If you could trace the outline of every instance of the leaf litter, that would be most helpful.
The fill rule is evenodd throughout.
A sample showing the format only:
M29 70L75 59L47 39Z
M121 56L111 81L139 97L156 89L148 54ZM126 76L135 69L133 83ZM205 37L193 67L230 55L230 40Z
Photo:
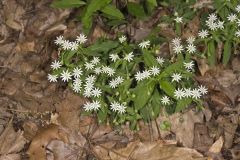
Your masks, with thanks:
M166 160L212 159L227 157L229 159L239 159L239 148L240 136L238 131L240 107L239 103L240 87L239 57L233 59L230 68L211 69L203 59L197 60L198 70L201 76L197 76L196 80L208 86L210 93L206 99L205 110L201 111L192 110L170 116L161 116L155 121L148 124L140 122L141 131L130 131L128 124L119 128L112 128L106 125L99 126L93 117L88 117L81 114L81 105L85 100L75 95L63 85L49 84L46 79L50 59L58 56L57 52L50 42L54 37L62 32L70 37L75 35L81 31L78 23L70 16L75 10L56 10L48 7L49 1L43 0L38 2L10 0L0 2L1 9L0 16L6 22L0 21L0 64L1 86L0 135L0 160L12 159L17 160L23 159L22 155L26 154L31 159L45 160L60 159L87 159L87 157L95 157L99 159L162 159ZM150 32L149 28L155 27L161 16L168 14L168 10L160 9L154 15L146 27L145 22L137 23L131 26L122 27L133 39L140 40ZM183 38L191 34L196 35L198 28L198 16L196 16L184 32ZM162 23L158 26L163 30L160 34L171 38L175 37L174 28ZM114 37L114 32L110 34L97 25L93 31L92 41L102 35ZM212 1L202 0L191 6L195 8L212 8ZM166 120L171 121L171 127L166 131L159 129L161 123ZM169 52L168 44L164 44L160 51Z

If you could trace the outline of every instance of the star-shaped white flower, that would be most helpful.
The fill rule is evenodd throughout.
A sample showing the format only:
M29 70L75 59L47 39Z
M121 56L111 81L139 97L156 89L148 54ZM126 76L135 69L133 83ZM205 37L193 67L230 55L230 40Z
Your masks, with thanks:
M92 75L88 75L86 79L87 84L88 83L92 83L91 84L95 82L96 78L96 76Z
M72 88L74 92L79 93L81 90L81 86L74 84L73 84Z
M186 46L188 52L191 53L197 52L196 51L196 46L192 44L188 44L187 48Z
M197 89L193 89L192 92L192 98L197 99L199 99L201 96L201 94L199 90Z
M95 65L99 63L100 61L99 57L94 57L91 62L94 66Z
M193 70L194 64L194 62L192 61L188 62L189 63L185 62L184 63L184 67L188 70Z
M48 74L48 80L51 82L57 82L57 80L58 76L56 75Z
M132 61L134 56L133 53L134 52L131 52L125 56L124 59L125 60L129 61L128 62Z
M181 99L185 97L186 95L184 90L179 88L174 91L174 95L177 99Z
M237 20L237 15L232 13L230 14L229 14L227 18L229 20L227 21L234 22Z
M173 49L174 53L178 54L182 52L183 50L183 46L181 45L176 45L178 46L174 46Z
M157 57L156 59L158 63L158 64L162 65L163 64L165 60L161 57Z
M73 51L76 51L78 48L78 43L76 42L70 42L70 47L71 45L70 49Z
M178 46L181 45L181 39L179 37L175 37L177 38L172 39L172 43L174 46Z
M213 31L217 29L218 28L218 24L216 22L212 21L208 21L206 22L208 27L209 27L209 29Z
M139 47L143 49L146 48L148 48L150 45L150 41L148 40L146 41L144 41L139 44Z
M191 37L188 37L186 41L187 41L188 44L193 44L195 40L195 37L193 36L189 36Z
M72 47L72 45L70 41L66 40L64 40L62 44L62 48L65 50L70 50Z
M120 59L118 55L116 54L110 54L109 59L110 57L111 61L115 62L119 59Z
M198 34L199 37L203 39L207 37L209 34L210 33L206 30L201 30Z
M87 70L92 70L94 68L94 64L92 63L86 62L84 65Z
M75 69L74 67L73 73L72 73L74 77L75 78L79 78L82 74L83 72L81 68L77 67Z
M91 105L92 110L99 110L97 109L101 108L100 102L95 100L95 101L92 102Z
M83 107L86 112L87 110L87 112L92 110L92 104L89 102L88 102L84 104Z
M174 20L178 23L183 23L183 17L176 17Z
M117 102L115 101L110 104L110 109L115 112L118 111L119 105L121 105Z
M238 26L240 26L240 19L238 19L236 23L237 23Z
M101 95L102 91L98 88L94 88L92 91L92 95L95 97L99 97Z
M184 89L185 93L185 95L188 99L188 97L192 97L193 95L191 88L186 88Z
M215 13L213 13L209 15L208 20L211 21L216 21L217 19L217 17Z
M150 72L153 76L154 74L154 76L159 74L160 73L160 69L158 67L154 66L152 68L151 66Z
M224 21L218 21L217 24L217 28L222 29L224 29Z
M82 44L86 42L87 41L87 37L83 34L81 34L78 36L77 37L76 41L80 44Z
M237 5L236 8L235 8L238 13L240 13L240 5Z
M59 69L62 65L60 61L55 60L55 61L52 62L51 67L53 70Z
M161 103L165 105L166 105L170 104L170 100L168 96L163 96L161 99Z
M121 43L123 43L127 40L126 36L122 35L119 39L120 44Z
M144 79L144 77L140 71L138 71L135 75L135 79L138 81L140 81Z
M172 77L172 82L177 81L175 82L179 82L181 80L182 76L178 73L174 73L171 77Z
M102 71L101 67L96 67L94 70L95 73L98 74L102 73Z
M55 44L58 45L62 45L64 43L64 39L63 36L58 36L54 41Z
M201 85L198 87L198 92L199 90L200 94L204 95L208 93L208 91L206 87Z
M126 106L122 104L121 103L118 107L118 113L122 114L126 112Z
M108 66L107 73L108 76L113 76L115 74L115 70L109 67Z
M67 70L66 70L62 72L60 77L61 77L64 82L69 82L67 81L71 80L71 76L72 76L70 72Z
M235 32L235 36L239 38L240 36L240 30L238 30Z

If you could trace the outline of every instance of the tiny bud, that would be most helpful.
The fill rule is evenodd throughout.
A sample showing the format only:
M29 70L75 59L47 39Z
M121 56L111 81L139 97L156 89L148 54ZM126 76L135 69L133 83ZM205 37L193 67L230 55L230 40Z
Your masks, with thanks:
M134 94L132 94L132 98L135 98L137 96Z

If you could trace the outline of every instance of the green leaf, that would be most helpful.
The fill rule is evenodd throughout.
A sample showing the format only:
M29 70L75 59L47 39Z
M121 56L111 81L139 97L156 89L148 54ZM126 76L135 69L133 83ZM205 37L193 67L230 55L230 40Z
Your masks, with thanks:
M175 87L169 82L164 80L160 80L160 88L168 95L173 98L175 98L174 95Z
M78 0L56 0L52 2L50 6L54 8L64 8L62 9L69 8L73 8L77 7L76 8L86 4L84 1Z
M150 98L153 92L155 84L154 82L146 83L145 84L144 82L137 86L137 87L134 93L135 93L136 97L135 96L134 103L135 109L139 110L140 109L144 107L146 105Z
M188 107L189 103L190 105L192 101L192 99L188 98L186 99L182 99L177 102L177 106L176 107L175 112L179 112L183 110L187 107Z
M86 11L82 18L83 28L85 33L88 34L92 26L92 21L93 15L96 11L100 10L106 6L112 1L110 0L92 0L88 3L89 5L87 7Z
M178 62L177 62L175 63L174 63L170 65L165 69L162 71L158 77L160 79L163 77L167 77L168 76L172 73L178 71L180 71L183 64Z
M139 18L144 18L146 15L144 11L144 10L143 6L140 5L136 3L130 2L127 4L128 11L131 15L136 17Z
M106 52L112 49L117 47L119 43L115 41L109 41L111 40L104 42L100 43L96 43L88 48L89 49L93 52Z
M148 12L150 15L156 6L157 8L157 1L155 0L147 0L146 3Z
M231 50L232 44L229 40L225 42L224 46L223 59L222 60L224 65L226 66L228 63L230 59L231 55Z
M108 5L101 10L101 11L107 15L109 15L107 16L111 19L124 19L124 16L121 11L114 6L115 5L110 4Z
M208 44L208 61L210 65L210 66L214 66L216 62L215 46L215 44L214 40L211 40Z
M159 114L160 112L160 96L159 92L157 88L155 88L155 89L152 96L151 100L151 104L154 114L155 119Z
M147 50L143 50L143 56L145 64L149 67L156 66L158 66L158 63L156 59L152 54L152 53Z

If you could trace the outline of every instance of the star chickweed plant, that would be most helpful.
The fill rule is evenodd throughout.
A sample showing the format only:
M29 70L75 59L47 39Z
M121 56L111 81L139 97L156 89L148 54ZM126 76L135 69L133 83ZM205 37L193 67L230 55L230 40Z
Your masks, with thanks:
M55 44L59 46L60 53L58 60L54 60L51 65L52 73L48 75L49 81L55 83L58 81L63 81L77 94L90 100L82 106L83 110L88 114L92 113L96 114L100 123L104 122L108 122L114 125L122 124L129 121L132 129L136 129L138 120L142 119L148 122L158 117L160 113L163 109L169 113L180 112L192 103L201 108L201 97L207 93L207 88L203 86L195 87L192 77L194 69L194 63L190 60L190 56L183 56L182 52L185 49L188 55L195 52L194 37L189 38L187 47L183 47L181 43L181 39L177 38L172 41L177 58L174 62L159 56L154 53L158 50L160 45L152 44L149 39L137 44L128 43L127 39L124 35L115 40L100 39L92 45L86 46L87 38L84 34L80 34L75 41L72 42L64 39L62 36L57 37Z
M203 24L203 28L199 31L198 35L198 39L199 43L201 43L206 46L202 56L207 54L208 60L210 65L213 66L217 63L216 62L218 55L216 54L221 46L218 46L222 44L222 49L221 58L223 65L227 65L233 52L235 52L238 45L239 45L240 41L240 16L239 12L240 4L235 6L229 1L230 2L226 1L222 4L219 4L219 10L218 7L216 13L212 13L208 15L207 19L205 20L205 24ZM218 1L214 2L218 4Z

